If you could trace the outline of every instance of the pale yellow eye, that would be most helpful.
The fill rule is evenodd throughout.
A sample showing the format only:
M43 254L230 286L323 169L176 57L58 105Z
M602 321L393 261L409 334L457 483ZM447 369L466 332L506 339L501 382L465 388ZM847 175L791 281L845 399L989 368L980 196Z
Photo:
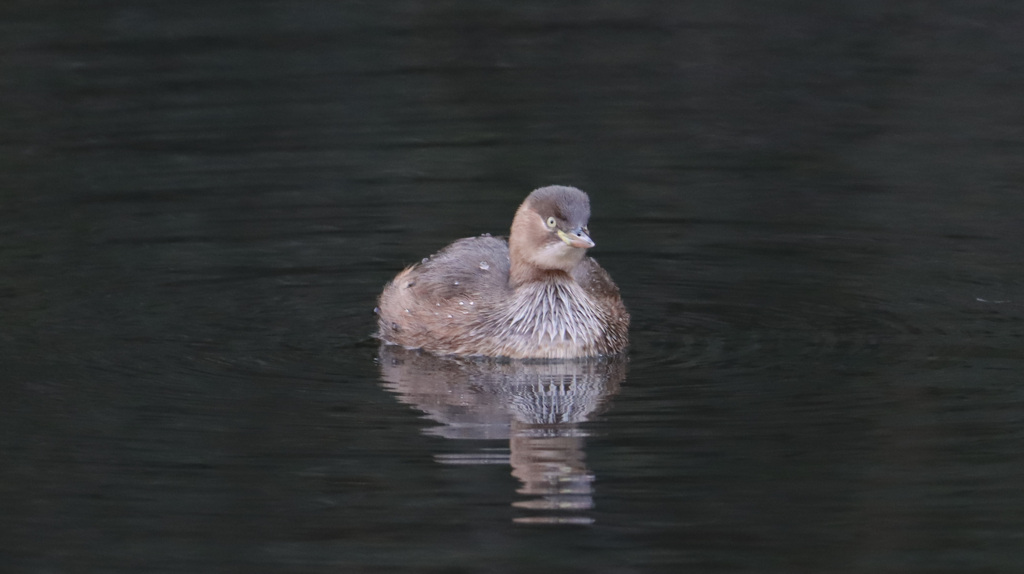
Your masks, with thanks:
M546 222L547 226L552 229L556 228L557 223L556 219L553 217L549 217Z

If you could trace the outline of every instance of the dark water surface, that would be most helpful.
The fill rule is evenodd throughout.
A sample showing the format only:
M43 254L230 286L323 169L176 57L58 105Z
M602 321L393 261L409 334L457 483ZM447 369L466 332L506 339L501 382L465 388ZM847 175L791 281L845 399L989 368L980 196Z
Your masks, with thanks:
M0 10L0 554L3 572L1020 572L1024 564L1024 108L1024 7L1018 2L677 2L149 2L7 2ZM634 319L628 361L526 366L433 360L413 353L380 353L372 335L374 298L393 273L461 236L506 231L518 202L533 188L556 182L591 192L596 257L618 282Z

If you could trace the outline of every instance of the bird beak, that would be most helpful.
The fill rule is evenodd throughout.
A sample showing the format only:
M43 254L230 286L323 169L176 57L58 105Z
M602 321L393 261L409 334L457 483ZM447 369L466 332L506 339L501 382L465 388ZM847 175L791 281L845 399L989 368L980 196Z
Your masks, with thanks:
M557 232L559 238L568 245L572 247L585 249L594 247L595 245L594 241L581 229L576 229L571 233L567 233L559 229Z

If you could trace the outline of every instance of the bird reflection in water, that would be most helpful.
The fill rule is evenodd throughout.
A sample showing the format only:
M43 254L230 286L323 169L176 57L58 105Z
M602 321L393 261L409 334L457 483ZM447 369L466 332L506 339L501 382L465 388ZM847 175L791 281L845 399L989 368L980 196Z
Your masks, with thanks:
M593 507L593 475L585 464L585 431L579 426L604 408L625 377L626 361L623 356L562 362L533 362L441 357L384 344L380 350L379 362L386 388L398 394L399 400L426 413L428 417L443 425L424 431L430 434L452 439L473 440L509 440L509 450L481 449L471 453L438 455L436 459L443 464L511 464L512 474L523 484L517 492L530 498L512 503L526 514L513 518L515 522L529 524L589 524L594 520L583 512Z

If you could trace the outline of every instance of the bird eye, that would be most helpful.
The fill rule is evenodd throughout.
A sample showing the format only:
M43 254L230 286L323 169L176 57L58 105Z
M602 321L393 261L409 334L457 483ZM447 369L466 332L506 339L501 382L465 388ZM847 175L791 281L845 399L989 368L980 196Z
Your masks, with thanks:
M557 220L553 217L549 217L546 222L546 223L549 228L553 229L555 228L557 224Z

